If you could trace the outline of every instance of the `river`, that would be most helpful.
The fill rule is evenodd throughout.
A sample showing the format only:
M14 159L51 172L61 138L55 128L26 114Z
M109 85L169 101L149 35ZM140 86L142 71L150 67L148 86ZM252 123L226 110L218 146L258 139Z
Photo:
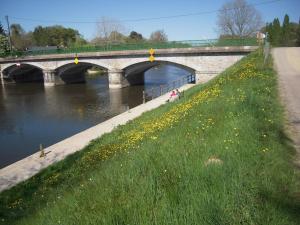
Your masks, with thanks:
M133 86L120 89L108 89L108 79L107 75L94 77L86 76L86 83L65 85L44 88L43 84L33 83L22 83L16 84L0 85L0 169L38 151L40 144L47 147L68 137L104 121L142 103L142 94L143 90L148 91L153 87L171 82L189 74L188 72L179 68L169 65L165 65L157 68L152 68L145 73L145 85L141 86Z

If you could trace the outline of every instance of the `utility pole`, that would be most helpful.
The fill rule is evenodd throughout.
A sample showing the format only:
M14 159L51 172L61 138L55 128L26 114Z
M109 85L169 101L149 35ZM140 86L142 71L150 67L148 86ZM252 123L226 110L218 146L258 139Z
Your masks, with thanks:
M5 17L6 19L8 31L8 36L9 42L10 52L12 52L12 47L11 36L10 32L11 34L10 29L9 20L7 14Z

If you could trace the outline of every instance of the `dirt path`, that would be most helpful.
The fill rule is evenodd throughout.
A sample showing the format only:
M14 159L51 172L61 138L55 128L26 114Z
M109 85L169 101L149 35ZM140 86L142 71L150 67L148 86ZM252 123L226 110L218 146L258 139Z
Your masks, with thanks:
M280 93L283 99L283 102L286 108L287 114L291 128L291 135L295 143L297 149L300 154L300 47L290 47L288 48L277 48L273 49L272 54L274 58L275 69L277 70L279 77L279 81ZM300 157L297 158L298 164L300 166Z

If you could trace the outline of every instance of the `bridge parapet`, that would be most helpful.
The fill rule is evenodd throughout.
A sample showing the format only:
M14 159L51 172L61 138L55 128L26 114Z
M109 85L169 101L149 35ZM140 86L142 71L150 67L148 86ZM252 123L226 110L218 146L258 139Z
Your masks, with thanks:
M38 50L32 51L13 51L1 56L7 57L12 56L12 57L19 56L41 55L45 55L64 54L68 53L75 54L79 54L89 52L102 52L117 51L140 50L147 50L152 48L155 49L170 49L206 47L211 47L234 46L258 46L257 38L223 38L221 39L214 39L192 40L173 41L159 42L154 42L150 41L139 43L125 43L106 41L108 42L102 42L102 44L98 45L83 46L63 48Z
M158 49L155 50L155 56L163 55L161 56L174 55L204 55L221 54L225 55L240 54L246 54L256 50L258 46L227 46L223 47L204 47L182 48ZM148 58L149 54L148 50L130 50L126 51L118 51L96 52L89 52L77 54L79 59L95 59L106 58L129 57L139 57L143 56ZM47 61L51 61L56 60L61 61L69 59L73 61L75 56L75 53L67 53L65 54L38 55L31 56L11 57L4 58L0 58L0 64L7 63L28 62Z

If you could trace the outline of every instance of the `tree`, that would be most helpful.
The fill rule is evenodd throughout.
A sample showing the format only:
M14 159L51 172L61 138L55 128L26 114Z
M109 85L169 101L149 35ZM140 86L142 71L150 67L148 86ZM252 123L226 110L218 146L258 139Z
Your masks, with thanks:
M121 37L116 34L121 34L123 33L125 28L124 27L120 22L114 19L108 18L107 17L103 17L97 22L96 27L97 25L97 35L95 39L104 42L113 41L117 39L117 35L119 37Z
M121 33L117 31L112 31L109 36L109 40L111 40L111 41L120 43L121 42L125 42L126 38L126 36Z
M20 36L24 34L25 32L23 28L22 28L20 24L12 24L10 27L11 31L11 35Z
M297 46L300 46L300 17L299 19L298 27L297 34L297 41L296 42Z
M12 45L15 49L20 50L24 50L31 45L31 42L30 37L27 36L27 34L20 24L13 24L10 26L11 32L11 37Z
M142 41L143 39L143 38L142 34L139 33L135 31L131 31L129 37L128 36L130 42L131 41Z
M0 21L0 35L2 35L6 36L5 31Z
M165 34L164 30L158 30L153 32L152 32L150 36L150 41L159 42L164 42L168 41L168 39L166 33Z
M279 46L281 41L281 28L280 23L278 18L275 18L273 21L273 23L271 23L267 26L266 31L268 32L269 42L274 46Z
M74 47L79 47L83 45L86 45L87 43L87 42L82 35L79 34L77 35L76 36L75 42L70 44L71 45Z
M43 26L38 26L34 29L33 34L33 38L36 45L41 46L45 46L49 44L47 44L48 40L48 37L46 31L45 33L45 28L41 27Z
M299 29L299 24L294 22L290 22L289 20L289 16L285 14L284 20L282 26L280 26L279 18L275 18L272 23L268 24L265 28L266 32L268 32L268 41L274 46L296 46L298 45L299 33L300 33Z
M273 23L271 22L272 23L267 23L265 28L264 26L261 30L261 32L266 33L267 35L267 42L268 40L271 44L272 42L272 40L273 36L272 38L273 27Z
M8 39L6 35L5 30L3 28L1 22L0 24L0 56L4 55L9 52L9 44Z
M282 24L281 39L281 45L284 46L288 46L290 45L291 35L291 31L289 19L289 16L286 14L284 18L283 25Z
M9 52L9 45L8 40L6 36L2 34L0 34L0 56L4 55Z
M219 11L217 24L221 35L228 35L241 37L245 37L254 36L257 31L261 28L262 22L260 14L253 6L248 4L245 0L233 0L233 1L225 3Z
M54 46L67 47L73 45L76 41L78 36L80 36L80 35L78 31L70 28L66 28L61 26L53 26L45 27L39 26L34 29L34 30L32 34L34 41L35 44L39 46Z
M292 22L290 22L290 39L289 46L297 46L297 37L298 27L299 27L298 23Z

